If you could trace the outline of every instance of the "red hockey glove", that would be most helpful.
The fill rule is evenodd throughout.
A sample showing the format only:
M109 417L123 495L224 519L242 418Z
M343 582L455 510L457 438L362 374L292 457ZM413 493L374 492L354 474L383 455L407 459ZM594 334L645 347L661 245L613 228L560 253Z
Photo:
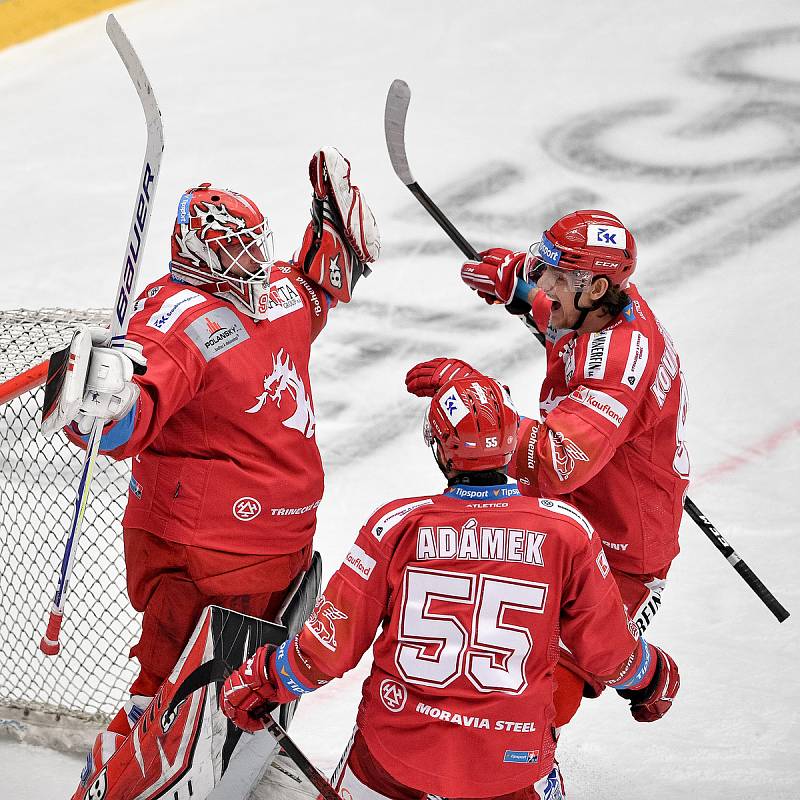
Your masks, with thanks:
M481 253L481 262L466 261L461 268L461 277L464 282L489 304L500 302L508 306L513 300L525 259L525 253L517 253L504 248L492 248Z
M469 377L482 374L461 359L452 359L440 357L418 364L410 369L405 378L406 387L409 392L420 397L432 397L446 383L452 380Z
M636 690L618 690L618 694L625 699L629 700L631 713L635 720L641 722L651 722L659 719L665 715L669 710L680 686L679 672L676 663L666 652L651 644L649 646L657 661L653 677L646 687Z
M222 711L235 725L243 730L254 733L264 728L264 723L256 716L251 713L257 711L264 713L268 712L267 704L281 702L278 683L270 673L270 659L276 647L272 645L265 645L257 650L255 654L228 677L221 690L219 700Z

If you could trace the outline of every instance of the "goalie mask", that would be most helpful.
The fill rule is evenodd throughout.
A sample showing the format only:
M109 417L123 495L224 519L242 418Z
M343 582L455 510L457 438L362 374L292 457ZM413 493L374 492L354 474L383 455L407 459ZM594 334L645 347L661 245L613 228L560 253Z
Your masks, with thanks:
M493 379L482 375L448 381L434 396L425 417L423 433L426 444L434 449L436 459L445 474L503 469L508 464L516 447L519 418L507 390Z
M272 261L272 234L267 221L254 202L245 196L231 191L212 188L208 182L186 191L181 197L172 237L170 271L174 280L199 287L228 301L255 320L267 319L269 289L269 274Z

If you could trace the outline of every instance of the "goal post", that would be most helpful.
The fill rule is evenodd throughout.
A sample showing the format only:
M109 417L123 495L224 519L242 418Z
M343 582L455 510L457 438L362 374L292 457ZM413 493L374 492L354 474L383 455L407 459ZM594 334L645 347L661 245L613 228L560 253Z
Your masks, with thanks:
M64 624L69 633L60 656L48 659L38 649L42 620L46 618L51 600L53 575L58 571L71 516L75 482L80 472L84 454L61 434L46 439L39 431L39 418L49 353L68 344L75 324L108 324L111 312L99 310L44 309L0 311L0 640L3 657L0 672L0 724L0 730L24 739L19 732L22 723L57 721L61 730L65 720L90 720L94 728L120 707L136 674L136 666L128 660L128 650L139 639L139 616L131 609L126 592L121 522L127 496L130 464L100 456L80 547L83 552L72 581L71 612Z

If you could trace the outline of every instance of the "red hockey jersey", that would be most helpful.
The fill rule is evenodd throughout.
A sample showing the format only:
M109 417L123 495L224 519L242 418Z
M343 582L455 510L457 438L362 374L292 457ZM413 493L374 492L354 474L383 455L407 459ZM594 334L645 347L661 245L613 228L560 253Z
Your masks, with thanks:
M508 471L518 479L522 493L564 499L589 515L601 536L611 567L633 574L651 574L667 566L678 552L678 533L689 476L689 458L683 436L687 407L687 395L679 358L667 332L632 284L627 290L632 302L600 332L584 334L548 327L550 302L541 291L534 297L533 312L538 326L547 332L547 373L540 392L540 421L524 420L520 429L519 444Z
M366 523L299 635L275 654L277 672L292 691L309 691L354 667L373 641L377 629L372 670L364 685L357 723L373 756L395 779L406 785L444 796L472 797L504 794L529 785L551 770L555 745L553 734L553 672L558 656L559 634L584 666L597 675L615 677L637 648L637 630L630 628L598 536L583 515L562 501L519 496L516 486L473 487L457 485L443 495L398 500L380 507Z
M324 326L331 302L329 296L288 265L278 262L272 267L269 318L257 323L228 303L196 287L177 283L165 276L147 287L134 306L127 337L141 343L148 363L146 374L134 378L142 393L130 414L105 430L100 450L117 459L133 457L129 496L123 524L176 542L237 553L272 554L295 552L310 543L316 526L316 509L323 495L323 469L315 438L316 423L308 369L311 342ZM73 429L69 438L82 443Z

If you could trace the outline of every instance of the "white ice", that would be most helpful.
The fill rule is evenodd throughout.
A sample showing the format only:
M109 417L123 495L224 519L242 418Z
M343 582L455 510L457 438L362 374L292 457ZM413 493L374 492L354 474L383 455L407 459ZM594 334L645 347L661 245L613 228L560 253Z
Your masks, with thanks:
M383 1L335 4L193 0L148 1L122 6L116 14L146 65L164 116L166 148L142 284L165 271L176 202L185 187L207 179L252 195L268 213L282 256L297 247L310 204L306 165L314 149L331 142L348 154L381 226L386 254L349 308L339 308L319 343L315 366L319 440L329 469L316 542L331 573L372 508L387 499L437 490L442 483L417 430L423 405L403 391L403 374L417 360L444 354L461 356L508 380L518 405L534 414L543 364L539 346L514 319L475 300L458 281L459 254L394 176L385 151L381 117L390 80L402 76L412 87L407 146L414 176L479 248L493 244L523 248L559 213L590 204L615 211L640 235L637 283L675 339L691 391L688 430L695 480L690 495L789 610L800 614L797 563L799 389L798 367L797 252L800 235L800 20L792 0L637 3ZM663 606L648 636L671 651L681 667L682 689L671 713L657 725L637 725L612 693L585 705L558 745L571 798L797 798L799 734L798 634L794 615L780 626L688 518ZM116 284L145 140L140 108L98 17L0 53L2 211L0 308L53 306L108 307ZM332 768L350 732L366 663L352 674L303 701L291 732L320 768ZM69 796L81 767L78 761L44 749L1 743L3 795L18 799ZM336 365L355 352L363 356L347 376Z

